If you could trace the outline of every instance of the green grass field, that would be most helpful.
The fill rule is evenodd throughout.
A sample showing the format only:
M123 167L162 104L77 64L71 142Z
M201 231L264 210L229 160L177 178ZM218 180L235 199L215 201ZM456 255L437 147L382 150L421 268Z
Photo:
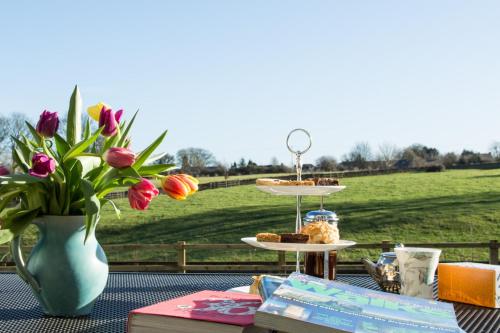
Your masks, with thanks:
M458 170L439 173L407 173L342 179L342 184L348 186L346 190L325 199L325 208L336 211L341 218L339 225L342 238L362 243L389 240L397 242L474 242L500 238L500 170ZM105 207L97 233L99 241L103 244L130 243L173 243L182 240L192 243L239 243L242 237L254 235L258 232L290 232L294 230L295 216L295 197L277 197L262 193L253 185L235 187L202 191L182 202L174 201L163 195L152 203L149 210L142 212L129 209L127 200L116 200L117 205L122 209L122 216L120 220L115 217L110 207ZM276 253L260 250L190 252L188 260L276 260ZM109 254L112 260L136 259L141 260L175 260L174 253L163 253L152 251L145 253L131 253ZM466 249L445 251L444 258L450 260L487 260L486 251ZM341 253L341 260L357 260L366 255L377 256L379 251L346 250ZM306 197L303 201L303 212L319 208L319 198Z

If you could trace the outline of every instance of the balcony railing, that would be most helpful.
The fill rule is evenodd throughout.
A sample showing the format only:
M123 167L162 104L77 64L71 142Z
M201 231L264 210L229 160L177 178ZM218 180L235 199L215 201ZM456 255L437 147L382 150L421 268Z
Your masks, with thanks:
M147 261L141 260L109 261L111 271L150 271L175 272L292 272L295 268L295 263L286 259L286 253L282 251L276 251L276 260L272 261L200 261L188 260L189 251L221 251L250 250L254 248L246 244L191 244L183 241L173 244L114 244L102 245L107 253L126 252L146 252L150 251L175 252L176 261ZM483 261L497 266L499 262L499 244L497 240L492 240L488 242L422 243L405 243L405 246L440 248L444 250L451 249L478 249L487 250L488 260ZM389 252L396 244L385 240L379 243L365 243L357 244L349 249L376 250L380 252ZM365 271L361 261L339 261L337 265L337 271L341 273L361 273ZM8 254L9 248L3 245L0 249L0 254L6 254L0 264L0 271L14 271L15 267ZM23 247L24 252L28 254L32 247Z

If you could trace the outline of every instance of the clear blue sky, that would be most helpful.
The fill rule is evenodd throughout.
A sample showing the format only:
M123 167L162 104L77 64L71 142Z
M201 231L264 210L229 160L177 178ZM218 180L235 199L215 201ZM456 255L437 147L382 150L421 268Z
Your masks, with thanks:
M305 161L312 161L322 155L343 156L356 141L368 141L374 149L381 143L388 142L403 146L416 142L437 147L442 151L460 151L463 147L486 152L492 142L500 138L500 2L496 1L262 1L5 1L0 4L0 114L23 112L34 118L44 109L66 113L68 99L74 84L79 84L86 107L101 100L116 108L124 108L128 117L139 107L141 111L133 135L133 147L138 150L144 147L166 128L170 134L161 149L174 154L180 148L193 146L210 149L220 161L231 162L243 157L267 164L274 155L284 162L291 161L283 141L289 130L303 126L313 134L314 144Z

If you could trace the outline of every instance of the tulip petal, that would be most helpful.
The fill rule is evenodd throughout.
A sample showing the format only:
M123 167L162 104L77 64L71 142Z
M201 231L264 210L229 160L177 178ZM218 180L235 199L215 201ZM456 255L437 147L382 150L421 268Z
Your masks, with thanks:
M99 121L100 113L103 108L103 107L107 109L110 107L106 104L102 102L99 102L99 103L93 106L88 107L87 112L90 117L96 121Z

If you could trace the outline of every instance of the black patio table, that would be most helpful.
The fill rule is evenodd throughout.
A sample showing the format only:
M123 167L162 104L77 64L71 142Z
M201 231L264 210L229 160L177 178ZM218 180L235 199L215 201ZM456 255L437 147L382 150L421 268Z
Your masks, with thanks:
M84 332L93 333L104 332L109 333L125 331L127 315L130 310L205 289L212 290L225 290L239 286L249 285L252 281L251 274L222 273L206 274L133 273L111 273L105 290L98 300L91 316L82 318L60 318L44 317L42 312L28 286L15 273L0 273L0 333L21 333ZM454 304L459 324L466 332L500 332L500 310L485 308L458 303ZM378 286L366 275L339 275L337 280L354 285L379 290Z

